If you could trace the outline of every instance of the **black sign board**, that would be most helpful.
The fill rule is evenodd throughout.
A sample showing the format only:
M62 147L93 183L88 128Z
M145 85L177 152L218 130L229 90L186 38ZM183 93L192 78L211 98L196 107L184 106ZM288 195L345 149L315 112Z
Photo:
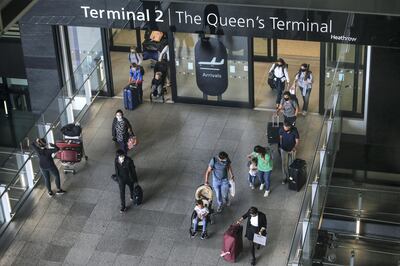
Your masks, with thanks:
M214 96L222 95L226 90L228 86L227 50L221 42L215 38L204 38L199 38L199 39L195 46L196 81L199 89L207 95Z

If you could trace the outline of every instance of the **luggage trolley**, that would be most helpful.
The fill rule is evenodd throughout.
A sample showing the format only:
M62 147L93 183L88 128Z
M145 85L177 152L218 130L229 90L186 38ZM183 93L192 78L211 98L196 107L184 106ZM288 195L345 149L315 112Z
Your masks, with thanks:
M56 145L60 150L56 154L56 158L59 159L64 167L64 173L70 173L75 174L75 170L72 166L76 163L80 163L83 157L87 162L88 157L85 153L83 145L82 133L82 129L78 124L76 125L72 123L65 126L60 129L63 135L63 140L56 141Z

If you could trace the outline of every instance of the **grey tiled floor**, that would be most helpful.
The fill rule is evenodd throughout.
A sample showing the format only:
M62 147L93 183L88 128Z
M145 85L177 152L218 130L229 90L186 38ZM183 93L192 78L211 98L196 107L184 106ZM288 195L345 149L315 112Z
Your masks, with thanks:
M253 204L266 213L268 219L269 245L257 252L258 265L285 265L303 194L290 191L280 183L280 161L276 151L270 198L263 198L261 190L251 191L247 184L246 156L255 144L266 144L265 129L270 113L245 109L225 108L179 104L144 104L136 110L126 112L126 116L132 123L140 143L131 153L136 165L139 178L145 196L143 205L129 208L126 214L120 214L118 187L109 177L113 172L113 160L115 148L110 136L110 127L114 112L123 104L117 99L97 99L83 122L85 147L89 160L76 166L77 174L62 177L67 194L51 198L46 196L42 187L35 190L37 199L24 214L19 215L9 230L16 232L10 241L1 240L4 251L1 255L0 265L213 265L228 265L219 257L223 231ZM209 240L189 239L188 232L195 188L203 182L204 171L210 158L222 149L227 151L232 159L234 172L237 179L237 195L232 201L232 206L215 216L215 224L209 226ZM298 123L302 141L298 156L310 162L320 126L321 116L310 115L305 118L300 117ZM244 240L245 248L236 265L248 265L250 259L248 242Z

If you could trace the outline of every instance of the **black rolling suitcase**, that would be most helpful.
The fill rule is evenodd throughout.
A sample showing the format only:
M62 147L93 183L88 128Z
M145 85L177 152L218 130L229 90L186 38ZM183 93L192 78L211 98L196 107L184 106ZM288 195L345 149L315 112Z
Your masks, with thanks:
M267 129L267 133L268 143L271 144L275 144L279 143L280 140L279 131L280 128L283 127L283 123L281 122L279 122L279 116L275 115L273 115L272 118L272 122L268 122Z
M143 192L142 188L138 185L137 184L134 188L134 204L137 205L141 205L143 200Z
M303 186L306 182L307 178L307 174L306 161L299 159L295 159L291 164L289 167L289 175L288 186L290 190L300 191Z

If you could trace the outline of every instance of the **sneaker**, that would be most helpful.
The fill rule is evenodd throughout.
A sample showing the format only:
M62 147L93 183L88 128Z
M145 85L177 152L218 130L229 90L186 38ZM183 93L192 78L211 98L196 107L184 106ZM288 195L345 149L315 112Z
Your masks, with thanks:
M124 207L120 209L120 213L125 213L127 209L125 208L127 207Z
M262 190L264 189L265 185L263 184L261 184L259 189Z
M268 197L270 192L269 190L266 190L264 194L264 197Z
M307 111L302 111L302 115L305 116L307 115Z
M48 195L49 197L53 197L54 195L53 191L48 191Z
M220 206L218 206L217 211L217 213L221 213L223 208L222 205Z
M193 239L197 234L197 232L191 232L191 238Z
M57 195L61 195L67 192L61 189L57 190L56 193Z
M131 196L130 201L134 201L134 198L132 197Z
M205 232L201 234L201 239L203 240L207 238L208 236L206 232Z
M253 191L255 188L253 184L251 184L250 187Z
M282 179L282 183L284 186L287 182L287 180L285 178L283 181Z

